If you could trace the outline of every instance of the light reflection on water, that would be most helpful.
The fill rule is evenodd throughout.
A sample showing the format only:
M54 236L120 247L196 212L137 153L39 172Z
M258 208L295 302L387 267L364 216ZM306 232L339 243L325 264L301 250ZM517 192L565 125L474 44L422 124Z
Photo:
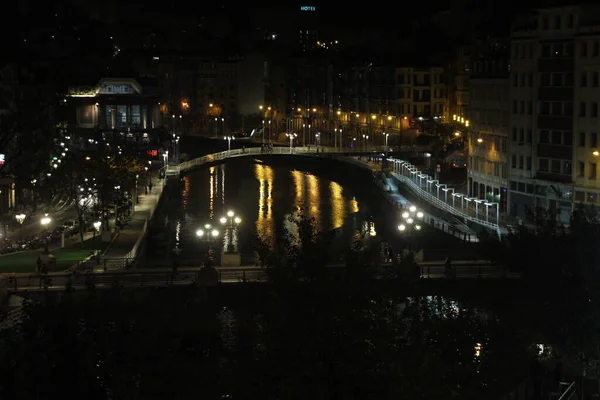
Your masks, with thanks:
M259 164L255 164L255 176L259 183L258 215L256 221L256 232L259 237L272 241L274 230L273 209L272 211L273 201L272 193L273 189L274 173L272 167Z
M361 228L364 217L358 201L348 189L339 183L311 173L288 169L282 165L272 165L246 160L240 160L195 171L185 177L181 203L169 207L169 221L181 220L181 246L184 253L201 251L198 247L198 239L195 235L196 230L209 223L220 228L219 220L227 210L232 209L243 221L231 238L226 230L222 229L218 239L219 243L231 240L240 243L242 253L250 253L252 249L248 239L254 234L273 244L274 232L281 226L285 215L301 209L306 216L314 219L318 229L324 231L339 229L346 236Z

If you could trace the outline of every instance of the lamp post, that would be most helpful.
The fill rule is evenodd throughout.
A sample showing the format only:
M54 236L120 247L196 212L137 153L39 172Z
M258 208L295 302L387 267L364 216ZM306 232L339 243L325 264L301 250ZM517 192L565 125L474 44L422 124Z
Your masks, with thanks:
M25 214L21 213L23 214L18 214L15 216L18 223L19 223L20 227L20 235L22 239L22 229L23 223L26 217L26 214Z
M48 226L51 222L51 218L47 215L47 212L43 218L41 218L42 232L42 234L46 232L48 228ZM44 237L44 242L47 246L47 237L48 236Z
M230 152L231 148L231 140L235 140L235 137L233 136L227 136L226 135L225 140L227 140L228 144L228 152Z
M224 137L225 135L225 118L223 117L221 118L222 124L222 133Z
M289 138L290 142L290 155L293 151L293 142L294 140L297 136L297 134L293 133L286 133L286 136Z
M315 134L315 144L316 146L320 146L320 141L321 135L322 134L319 133Z
M234 252L233 238L234 226L237 227L242 221L240 217L235 215L235 211L228 211L226 216L220 218L220 222L224 225L229 222L229 242L227 246L227 252Z
M213 238L215 239L219 236L220 232L216 229L212 228L211 224L205 224L203 230L202 228L197 230L196 233L197 237L206 240L210 243Z
M134 197L133 211L135 212L135 205L139 202L138 197L138 184L139 174L136 174L135 177Z
M385 139L385 151L387 154L388 148L388 143L389 133L383 133L383 135Z
M402 214L403 222L398 225L398 230L402 233L408 234L408 247L409 253L411 250L411 243L413 231L420 231L422 228L421 222L424 217L424 213L420 211L414 206L409 206L408 211L404 211Z
M102 224L100 221L97 221L93 223L94 231L94 237L95 237L97 233L99 235Z
M168 149L167 151L163 153L163 166L166 167L168 166L168 153L169 155Z

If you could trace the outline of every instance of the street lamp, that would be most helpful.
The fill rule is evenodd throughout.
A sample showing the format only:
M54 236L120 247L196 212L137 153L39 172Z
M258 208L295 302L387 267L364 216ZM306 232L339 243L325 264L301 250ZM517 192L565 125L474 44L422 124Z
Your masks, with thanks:
M421 222L424 217L424 213L416 208L415 206L410 206L407 211L404 211L401 215L404 221L398 225L398 230L402 233L407 233L409 237L408 247L411 252L411 243L410 239L412 236L413 231L420 231L422 228Z
M47 215L49 214L45 214L45 215L41 220L41 224L43 228L42 227L42 232L44 232L47 230L48 226L51 222L51 218ZM47 244L47 237L44 238L44 243Z
M228 144L228 152L230 152L231 148L231 140L235 140L235 137L233 136L227 136L223 139L227 140Z
M212 238L216 238L218 237L220 233L217 229L213 229L211 225L209 224L205 224L203 229L199 229L196 231L196 235L200 238L204 239L210 242Z
M229 234L229 242L227 248L229 253L233 251L233 240L234 226L237 227L242 221L240 217L235 215L235 212L231 210L227 212L226 216L220 218L221 224L225 225L229 221L229 228L228 226Z
M293 151L293 142L294 140L297 136L297 134L293 133L286 133L286 136L289 138L290 142L290 155Z
M168 165L168 152L169 154L168 150L163 153L163 163L164 167L167 167Z
M102 225L102 222L98 221L97 221L93 223L93 227L95 228L94 232L94 236L100 233L100 229Z
M26 215L22 213L23 214L18 214L15 216L18 223L19 223L20 227L20 235L22 238L22 229L23 223L26 217Z

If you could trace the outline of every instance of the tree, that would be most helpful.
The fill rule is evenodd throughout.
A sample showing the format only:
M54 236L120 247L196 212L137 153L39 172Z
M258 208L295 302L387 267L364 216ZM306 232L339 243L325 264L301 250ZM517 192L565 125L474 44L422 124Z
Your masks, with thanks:
M54 172L45 180L50 182L55 194L62 195L72 202L77 212L80 225L83 228L92 212L105 212L107 207L115 197L118 187L122 190L129 190L136 181L136 175L145 169L135 157L122 154L121 150L102 142L90 151L82 149L70 148L63 141L59 156L54 156L51 162ZM83 242L83 232L81 232L81 239ZM109 221L105 219L106 226Z
M6 163L0 164L0 177L14 177L20 188L31 186L32 177L36 177L47 168L46 162L56 134L56 111L57 97L55 88L38 84L36 80L44 71L33 64L27 67L14 63L0 65L0 108L3 112L0 118L0 148L5 156Z
M330 234L321 232L316 227L316 222L314 218L308 218L299 210L295 213L287 215L281 227L276 231L274 247L268 246L263 238L257 238L262 244L258 247L263 255L261 258L270 270L271 276L301 277L313 279L323 273L330 260L329 253ZM270 248L270 252L265 256L266 248Z

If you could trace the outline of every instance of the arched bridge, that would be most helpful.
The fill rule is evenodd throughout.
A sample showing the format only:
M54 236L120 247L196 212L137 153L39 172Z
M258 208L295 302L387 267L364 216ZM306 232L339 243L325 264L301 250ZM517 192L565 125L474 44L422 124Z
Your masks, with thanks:
M474 223L497 232L499 236L507 230L501 226L499 204L480 199L471 198L459 193L429 176L425 175L412 165L405 161L388 157L393 169L386 174L396 182L395 187L400 185L413 192L423 201L447 213L456 220L451 224L465 225L467 229L466 222ZM176 177L200 166L232 158L268 155L291 155L321 157L340 157L345 161L369 168L366 164L357 160L352 156L381 154L390 148L381 146L358 149L337 149L329 147L277 147L267 150L257 147L230 150L208 155L184 162L178 165L171 165L166 168L167 176ZM409 153L428 153L429 147L424 146L403 149L404 157Z
M258 147L253 147L241 149L234 149L207 155L190 160L177 165L169 165L166 169L166 174L173 177L178 176L200 166L228 159L243 157L251 157L267 155L287 155L310 156L348 156L369 155L389 151L389 147L379 146L371 146L366 149L362 148L354 149L347 148L343 149L338 149L330 147L297 147L293 148L287 147L274 147L268 150ZM402 150L416 153L429 151L429 146L420 146Z

